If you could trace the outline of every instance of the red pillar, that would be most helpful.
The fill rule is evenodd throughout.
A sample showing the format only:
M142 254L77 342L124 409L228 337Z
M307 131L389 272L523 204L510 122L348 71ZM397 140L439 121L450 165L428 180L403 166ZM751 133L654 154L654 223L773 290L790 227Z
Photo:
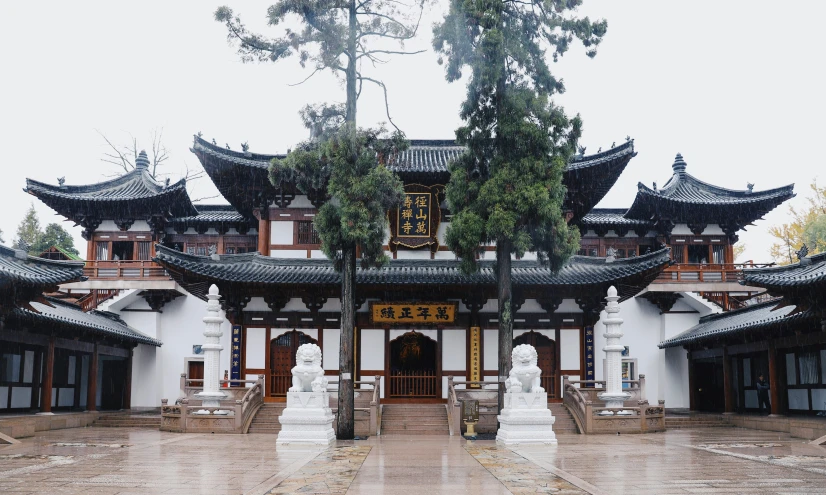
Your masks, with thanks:
M270 226L269 213L268 209L262 209L257 212L257 216L259 220L258 225L258 252L265 256L270 256Z
M95 341L93 353L90 361L87 392L87 403L86 410L92 412L96 411L97 383L99 356L98 342Z
M54 367L55 341L55 337L50 337L45 359L45 364L44 377L41 390L41 402L40 413L51 413L52 392Z

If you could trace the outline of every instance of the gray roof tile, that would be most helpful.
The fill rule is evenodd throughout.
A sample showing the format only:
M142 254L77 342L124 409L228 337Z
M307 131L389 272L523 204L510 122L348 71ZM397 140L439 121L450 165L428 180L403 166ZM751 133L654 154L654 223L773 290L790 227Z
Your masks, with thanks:
M742 283L746 285L766 288L770 291L775 290L781 291L785 288L813 287L826 283L826 253L820 253L809 257L800 262L791 265L745 270Z
M49 260L37 257L29 256L22 252L0 245L0 286L10 285L47 286L83 279L83 262Z

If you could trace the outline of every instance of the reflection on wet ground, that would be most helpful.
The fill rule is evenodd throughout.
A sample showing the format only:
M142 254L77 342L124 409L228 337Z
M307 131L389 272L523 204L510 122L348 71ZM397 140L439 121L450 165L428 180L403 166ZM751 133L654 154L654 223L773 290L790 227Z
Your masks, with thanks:
M731 428L677 430L659 434L610 436L558 435L558 447L528 447L512 450L497 448L492 441L469 442L454 436L383 436L355 442L339 442L333 449L275 449L275 435L228 435L178 434L143 429L83 428L46 432L17 444L0 447L0 493L153 494L157 493L254 494L311 493L368 494L509 493L610 494L773 493L826 493L826 449L780 433Z

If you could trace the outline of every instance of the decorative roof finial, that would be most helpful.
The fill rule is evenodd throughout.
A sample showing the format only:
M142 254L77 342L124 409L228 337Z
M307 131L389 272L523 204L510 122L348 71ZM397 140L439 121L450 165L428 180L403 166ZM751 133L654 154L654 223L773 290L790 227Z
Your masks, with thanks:
M59 187L64 187L65 181L65 176L61 177L60 177L56 180L58 180Z
M602 149L601 147L599 148L597 153L601 153Z
M167 177L165 180L164 188L168 188L170 184L170 178Z
M631 141L631 139L630 135L627 135L625 141L626 139L626 143L627 142Z
M611 148L613 148L611 149L615 148L616 144L615 142L612 142Z
M753 192L754 184L752 183L747 183L747 187L748 193L752 193Z
M212 140L212 144L215 145L217 145L217 143L214 137Z
M580 156L584 156L585 154L586 148L587 147L579 145L581 146L578 146L578 152Z
M653 182L653 188L654 192L659 192L658 189L657 183L655 182Z
M804 243L801 248L797 251L795 252L798 259L798 260L802 261L808 255L809 251L809 250L806 244Z
M681 174L685 173L686 169L686 163L683 158L683 156L679 153L676 154L675 160L672 166L673 171L677 174Z
M140 169L147 169L149 166L149 160L147 154L145 150L141 150L138 156L135 161L135 168Z

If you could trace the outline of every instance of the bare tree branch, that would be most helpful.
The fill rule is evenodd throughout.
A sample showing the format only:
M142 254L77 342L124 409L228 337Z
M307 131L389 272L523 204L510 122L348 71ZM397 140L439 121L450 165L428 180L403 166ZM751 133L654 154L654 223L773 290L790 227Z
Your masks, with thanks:
M383 81L377 80L372 78L359 75L359 79L362 80L372 82L376 84L382 88L384 93L384 98L386 110L386 115L390 123L397 131L401 132L401 130L393 121L390 115L389 109L388 92L386 86Z
M100 159L103 161L123 168L125 172L129 172L131 168L134 168L134 164L117 148L103 133L96 129L96 131L104 140L110 148L114 151L115 155L109 154L103 154L109 159Z

